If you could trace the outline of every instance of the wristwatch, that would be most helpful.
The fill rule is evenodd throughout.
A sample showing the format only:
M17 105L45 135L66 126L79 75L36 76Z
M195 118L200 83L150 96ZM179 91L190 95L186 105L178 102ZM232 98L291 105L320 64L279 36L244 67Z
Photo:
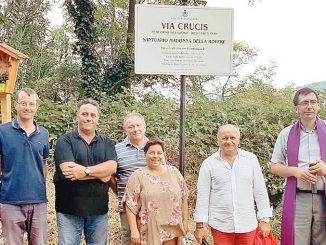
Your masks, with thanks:
M84 170L84 171L87 177L88 176L90 175L90 168L88 167L87 166Z

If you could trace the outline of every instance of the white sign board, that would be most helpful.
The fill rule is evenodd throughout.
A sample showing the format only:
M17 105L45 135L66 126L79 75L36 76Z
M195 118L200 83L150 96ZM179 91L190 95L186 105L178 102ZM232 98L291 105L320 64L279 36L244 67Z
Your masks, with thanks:
M185 6L155 5L147 5L137 4L135 15L136 19L135 26L135 72L138 74L157 74L180 75L230 75L232 71L233 26L233 9L227 8L216 8Z

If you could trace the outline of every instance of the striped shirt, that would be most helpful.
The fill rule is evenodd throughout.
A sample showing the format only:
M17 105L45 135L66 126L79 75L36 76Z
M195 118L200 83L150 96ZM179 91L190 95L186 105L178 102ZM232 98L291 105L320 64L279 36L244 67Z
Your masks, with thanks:
M140 150L133 146L128 138L125 138L122 142L118 143L115 147L116 148L118 164L117 169L117 189L119 204L119 212L124 212L122 200L127 183L130 176L133 172L139 168L146 166L145 156L143 146ZM149 141L146 137L145 142Z

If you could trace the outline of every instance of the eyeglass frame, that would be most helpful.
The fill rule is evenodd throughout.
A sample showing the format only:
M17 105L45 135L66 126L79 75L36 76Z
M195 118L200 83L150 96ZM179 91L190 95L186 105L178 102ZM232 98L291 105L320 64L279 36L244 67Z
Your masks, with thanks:
M306 107L308 107L310 105L313 107L319 105L319 101L317 100L304 100L297 104L297 106Z
M37 107L37 103L22 101L20 102L16 101L17 104L23 107L27 107L28 106L32 108L36 108Z

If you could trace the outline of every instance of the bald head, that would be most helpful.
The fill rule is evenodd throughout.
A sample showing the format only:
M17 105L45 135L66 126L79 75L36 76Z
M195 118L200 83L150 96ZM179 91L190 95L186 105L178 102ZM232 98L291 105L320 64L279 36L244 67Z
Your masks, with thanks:
M237 135L239 139L240 137L240 131L238 127L232 124L227 124L220 126L217 133L217 137L219 137L219 134L220 136L222 132L229 131L234 131Z
M222 158L227 157L235 157L237 154L237 150L239 145L240 139L240 131L235 125L229 124L221 126L218 130L217 137L217 141L219 148L220 153Z

